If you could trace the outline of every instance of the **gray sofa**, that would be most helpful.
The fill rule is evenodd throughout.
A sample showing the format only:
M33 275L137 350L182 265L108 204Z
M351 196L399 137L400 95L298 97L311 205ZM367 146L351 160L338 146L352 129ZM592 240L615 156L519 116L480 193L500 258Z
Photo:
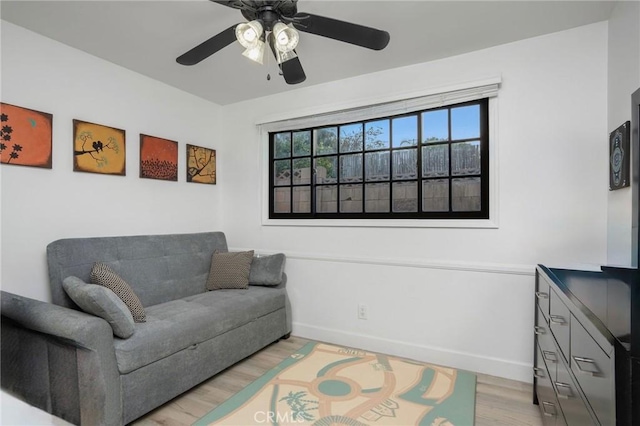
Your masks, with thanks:
M47 248L52 304L5 292L1 293L1 387L36 406L75 424L98 425L117 425L129 423L194 386L291 332L291 311L285 288L286 274L279 285L249 285L249 289L205 291L213 251L227 252L226 236L220 232L209 233L65 239L53 242ZM87 282L94 262L104 262L119 274L135 291L146 311L147 322L135 324L134 334L126 339L115 337L109 323L102 318L82 312L65 293L61 283L66 277L75 276ZM251 270L251 275L260 276L260 271Z

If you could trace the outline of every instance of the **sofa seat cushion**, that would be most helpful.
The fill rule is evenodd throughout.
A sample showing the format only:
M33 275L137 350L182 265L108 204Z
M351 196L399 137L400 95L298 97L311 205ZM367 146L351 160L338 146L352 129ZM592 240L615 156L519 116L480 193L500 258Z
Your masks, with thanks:
M117 362L120 373L125 374L190 347L196 345L255 320L274 311L285 308L285 289L280 288L250 287L245 290L221 290L199 294L145 308L146 312L146 323L135 323L135 334L126 340L115 338L114 342Z

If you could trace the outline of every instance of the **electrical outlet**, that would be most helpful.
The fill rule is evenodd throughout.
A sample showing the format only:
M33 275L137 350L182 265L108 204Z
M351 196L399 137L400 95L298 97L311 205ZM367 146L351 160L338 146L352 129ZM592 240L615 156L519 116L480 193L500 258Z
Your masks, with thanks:
M358 304L358 318L363 320L367 320L368 318L368 306L365 304L362 303Z

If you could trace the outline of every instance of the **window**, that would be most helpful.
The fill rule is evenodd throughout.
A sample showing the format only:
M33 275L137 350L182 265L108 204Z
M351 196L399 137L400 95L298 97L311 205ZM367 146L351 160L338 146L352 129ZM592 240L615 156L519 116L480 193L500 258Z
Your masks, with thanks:
M270 194L269 218L277 219L489 219L489 163L488 98L478 100L398 115L354 122L269 133Z

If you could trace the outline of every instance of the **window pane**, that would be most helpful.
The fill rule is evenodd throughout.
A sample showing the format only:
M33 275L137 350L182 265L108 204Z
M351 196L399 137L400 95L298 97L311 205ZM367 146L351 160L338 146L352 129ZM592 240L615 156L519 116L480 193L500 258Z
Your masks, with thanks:
M351 155L345 155L340 157L340 182L362 182L362 154L355 154Z
M444 141L448 140L449 133L448 126L448 109L444 109L433 111L422 113L422 139L423 143L427 143L439 141Z
M344 126L340 126L340 152L347 152L362 151L363 143L363 127L362 123L353 124Z
M393 183L393 212L417 212L418 208L417 197L417 182L399 182L397 183Z
M390 142L390 120L379 120L381 121L370 122L365 124L365 149L368 150L389 148Z
M291 160L279 160L274 162L274 185L277 186L290 185L291 181Z
M304 131L300 132L293 132L293 156L303 156L311 154L311 131Z
M451 115L452 139L461 139L480 138L480 105L472 105L467 107L451 108Z
M390 172L390 153L387 151L380 151L382 152L365 153L365 177L367 181L372 181L389 180Z
M311 213L311 189L308 185L303 187L293 187L293 213Z
M315 163L316 183L320 184L333 183L337 183L337 157L333 156L331 157L325 157L316 159Z
M337 186L333 185L334 186L320 186L316 187L316 211L320 213L333 213L337 212Z
M327 128L318 129L314 130L315 150L315 155L333 154L337 152L337 140L338 142L337 133L337 127L331 127Z
M283 158L290 157L291 153L291 132L284 132L282 133L278 133L274 135L274 146L275 158Z
M415 179L417 175L417 149L406 149L406 150L393 151L393 162L392 166L393 172L393 180Z
M424 177L449 176L449 155L448 144L425 146L422 149L422 176Z
M290 193L290 188L274 188L274 213L290 213L290 201L291 203L290 197L291 191Z
M426 212L432 212L449 211L449 183L448 179L439 179L435 180L429 180L423 181L423 191L422 210Z
M365 212L381 212L385 213L389 212L390 200L390 187L389 183L374 183L365 185Z
M311 168L310 166L311 162L311 158L302 158L298 159L293 159L293 184L311 184Z
M477 177L473 178L465 178L453 179L452 188L452 211L481 211L481 179Z
M362 185L340 185L340 212L345 213L362 213L362 204L363 190Z
M480 151L480 141L457 143L451 145L452 149L452 175L461 175L480 174L481 170Z
M417 115L413 115L394 119L393 118L392 127L393 131L392 133L393 147L398 147L413 146L417 145L418 134L417 123Z

